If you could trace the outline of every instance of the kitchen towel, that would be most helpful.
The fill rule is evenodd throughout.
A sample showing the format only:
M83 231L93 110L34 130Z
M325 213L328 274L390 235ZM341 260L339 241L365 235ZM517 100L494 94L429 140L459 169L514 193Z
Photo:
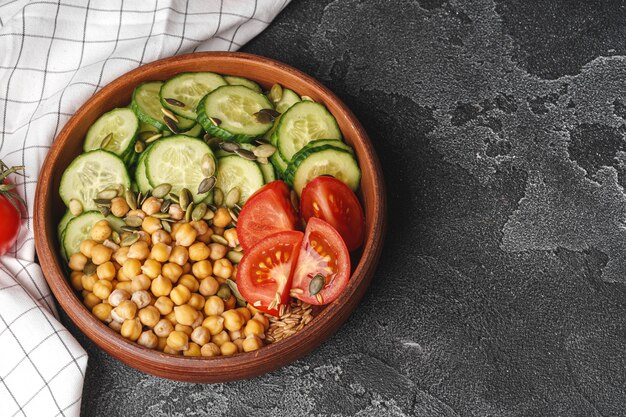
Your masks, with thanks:
M0 258L0 416L79 416L87 354L59 321L54 302L35 257L32 214L36 186L40 167L53 140L73 113L98 90L119 76L143 64L165 57L190 52L216 50L235 51L267 27L290 0L242 0L144 1L120 0L44 1L0 0L0 158L8 165L25 165L25 177L11 176L27 206L18 240L14 248Z

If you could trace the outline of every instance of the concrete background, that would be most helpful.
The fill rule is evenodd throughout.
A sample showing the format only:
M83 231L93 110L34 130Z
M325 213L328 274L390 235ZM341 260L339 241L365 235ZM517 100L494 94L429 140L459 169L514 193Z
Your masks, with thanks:
M356 312L336 336L306 358L277 372L249 381L219 385L194 385L167 381L141 374L110 358L70 326L90 355L82 408L85 416L499 416L626 416L626 255L626 196L622 187L626 180L626 9L621 1L549 1L327 0L293 2L266 31L243 50L279 59L318 78L345 100L365 125L380 156L388 184L389 230L383 257L370 290Z

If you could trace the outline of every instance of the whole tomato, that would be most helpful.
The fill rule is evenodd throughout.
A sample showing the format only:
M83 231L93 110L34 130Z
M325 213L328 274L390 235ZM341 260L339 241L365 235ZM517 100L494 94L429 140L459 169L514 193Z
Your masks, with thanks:
M15 243L18 236L21 223L20 204L23 204L23 201L19 195L14 192L15 186L6 179L8 175L24 168L22 167L15 167L9 168L0 160L0 256L5 254Z

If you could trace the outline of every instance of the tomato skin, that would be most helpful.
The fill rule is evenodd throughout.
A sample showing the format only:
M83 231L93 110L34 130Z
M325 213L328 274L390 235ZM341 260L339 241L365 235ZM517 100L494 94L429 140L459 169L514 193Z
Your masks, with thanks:
M298 216L291 202L289 188L283 181L277 180L267 184L250 196L244 205L238 217L237 226L239 241L245 252L251 248L258 242L275 233L288 230L295 230L298 222Z
M301 295L293 291L294 296L306 303L314 305L321 305L330 303L338 298L348 283L351 273L349 252L340 234L328 223L312 216L308 222L298 258L298 263L295 269L292 284L292 289L302 289ZM310 294L309 290L312 279L320 273L326 280L323 288L319 293L320 299ZM324 256L329 256L330 260L325 260Z
M365 232L365 224L363 210L357 197L353 191L341 181L329 176L316 177L306 185L301 195L300 212L304 220L308 222L310 218L316 217L326 221L337 230L343 239L349 251L353 251L361 246L364 240Z
M257 309L264 311L275 316L279 315L280 304L288 304L290 297L290 292L293 275L304 234L299 231L283 231L267 236L245 253L239 264L237 274L237 287L242 296ZM275 307L269 308L278 291L281 295L280 302Z
M0 194L0 256L4 255L15 243L18 236L21 223L21 215L12 203L5 196Z

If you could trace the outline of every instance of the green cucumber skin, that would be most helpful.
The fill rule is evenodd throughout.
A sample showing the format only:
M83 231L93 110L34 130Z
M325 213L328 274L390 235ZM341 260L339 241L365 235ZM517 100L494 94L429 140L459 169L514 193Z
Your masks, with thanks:
M276 173L274 168L271 163L266 164L262 164L258 162L257 163L263 175L266 184L267 183L276 180ZM227 152L219 148L215 153L215 157L217 158L219 164L219 159L222 158L235 155L233 153ZM256 147L250 144L241 144L241 148L252 151Z
M163 90L167 83L178 78L182 76L188 76L194 74L198 74L198 72L186 72L185 73L181 73L165 81L162 86L159 95L161 104L166 108L178 115L182 117L189 118L193 117L192 113L196 112L196 119L197 117L197 109L194 109L187 113L183 108L171 105L164 100L168 97L163 97ZM219 86L228 85L227 81L226 81L222 75L215 73L206 71L204 72L199 72L203 74L212 74L221 77L224 83Z
M98 221L104 219L108 220L112 229L120 233L122 232L121 227L125 225L124 221L121 219L111 215L104 217L99 211L95 211L87 211L82 213L78 216L72 218L68 223L63 233L62 253L69 258L72 254L78 252L69 253L68 246L70 244L65 242L67 236L67 232L71 224L76 221L80 221L86 217L94 216L94 221L92 225Z
M99 147L91 149L87 149L87 139L90 135L91 130L95 127L96 123L103 117L118 110L124 109L126 108L116 108L105 113L96 120L89 128L85 136L85 141L83 147L83 152L88 152L92 150L102 149L109 151L106 149L104 149L99 146ZM119 156L123 156L129 149L134 149L134 145L135 145L140 128L140 123L138 117L137 120L137 128L134 133L127 147L119 153L113 152ZM136 112L132 111L136 118L137 117Z
M280 153L277 148L277 151L270 157L270 160L274 166L275 170L282 179L284 179L285 172L288 166L288 162L284 160ZM276 147L277 147L278 136L274 133L272 134L270 142Z
M259 84L255 82L244 77L228 75L224 75L223 77L226 82L230 85L240 85L249 88L258 93L263 93L262 89Z
M135 113L140 121L147 124L152 126L160 131L168 129L167 125L149 116L143 112L137 103L135 97L139 89L144 85L148 83L152 83L154 81L149 81L143 83L136 87L133 92L131 104L131 108Z
M280 113L284 113L292 106L297 103L301 101L300 96L293 91L287 88L283 88L283 96L279 102L275 104L276 108Z
M353 154L341 148L329 145L323 145L321 146L313 147L308 149L304 149L304 148L295 155L292 161L288 166L284 173L283 178L287 184L291 187L293 187L294 178L298 168L301 163L310 156L318 152L329 150L334 150L338 152L346 153L350 155L354 158Z

